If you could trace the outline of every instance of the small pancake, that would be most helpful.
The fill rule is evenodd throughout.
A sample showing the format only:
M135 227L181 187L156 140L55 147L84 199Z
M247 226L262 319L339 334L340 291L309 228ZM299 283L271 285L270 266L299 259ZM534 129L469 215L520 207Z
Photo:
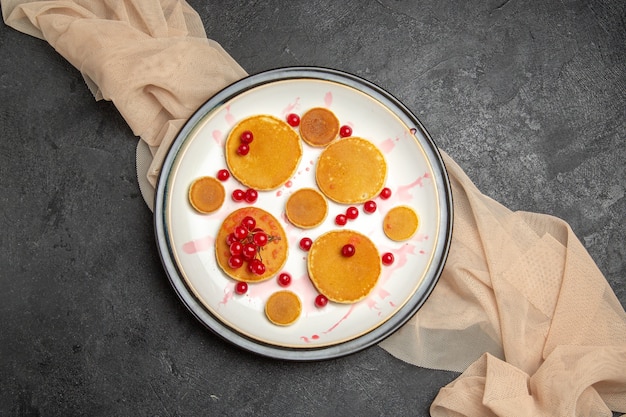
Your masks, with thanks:
M188 197L189 201L193 208L199 212L204 214L211 213L219 209L223 204L225 197L225 191L223 185L215 178L206 176L195 179L189 187Z
M348 137L335 141L323 150L318 160L316 168L316 180L319 188L328 198L339 203L348 204L361 203L371 199L379 193L383 187L386 179L387 171L386 162L380 150L368 140L357 137Z
M385 216L383 223L383 229L385 234L391 239L395 241L403 241L412 237L417 230L419 225L419 219L417 213L411 208L407 206L398 206L391 209Z
M286 261L288 252L288 242L284 231L278 220L268 212L256 207L249 206L237 210L228 215L221 226L215 240L216 258L219 266L227 275L239 281L250 282L260 282L272 277L283 267ZM269 236L276 237L261 249L261 256L266 269L265 273L261 275L257 275L249 271L246 263L239 268L235 269L231 268L228 263L230 256L229 246L227 243L227 238L246 216L252 216L256 221L256 227L262 229Z
M305 142L312 146L319 147L323 147L327 145L338 136L340 127L339 121L333 112L325 108L317 107L309 110L302 116L300 124L300 135Z
M301 313L302 307L299 297L294 292L284 290L273 293L266 302L265 309L266 315L271 322L277 325L284 326L291 325L297 320Z
M334 230L321 235L312 245L308 255L308 270L310 279L319 292L330 300L341 303L353 303L362 299L369 294L377 282L381 272L381 263L379 253L373 242L364 235L352 230ZM342 247L349 243L355 246L355 254L349 258L342 255Z
M243 184L257 190L272 190L282 185L294 174L302 155L302 145L298 133L284 121L269 115L255 115L247 118L239 122L231 131L226 141L224 150L226 162L232 175ZM249 153L245 155L238 155L237 150L241 142L241 134L247 130L253 133L253 140L249 145Z
M328 209L328 204L324 196L316 190L311 188L303 188L294 192L288 199L286 203L285 210L286 215L290 222L296 226L303 228L312 228L317 226L323 222L326 217Z

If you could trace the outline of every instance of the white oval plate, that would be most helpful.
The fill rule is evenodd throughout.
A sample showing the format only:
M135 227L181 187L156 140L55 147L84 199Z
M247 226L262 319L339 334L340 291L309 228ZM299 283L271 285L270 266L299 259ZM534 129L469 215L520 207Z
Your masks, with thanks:
M299 360L315 360L340 356L357 351L380 341L398 328L416 313L431 292L439 277L448 251L452 226L452 209L450 188L446 172L436 147L423 126L409 110L384 90L358 77L334 70L314 67L294 67L269 71L248 77L229 86L208 101L191 117L174 142L165 161L158 184L155 207L155 226L159 251L170 281L183 302L197 318L214 332L240 347L270 357ZM224 274L216 263L213 243L223 219L234 210L245 205L232 201L230 194L235 188L246 189L232 177L224 183L227 195L226 201L218 211L209 215L197 213L188 202L188 188L193 180L202 176L216 176L219 169L226 168L223 145L230 130L238 121L252 115L269 114L284 120L289 113L303 114L308 109L321 106L331 109L343 125L351 125L354 135L370 140L384 153L388 166L387 186L393 191L389 200L375 199L379 207L374 214L365 214L359 204L360 215L344 227L369 235L381 253L392 252L396 262L384 267L377 285L366 299L351 305L330 303L324 308L315 307L317 293L307 276L306 253L297 246L302 237L315 238L325 232L339 228L334 222L335 215L345 212L347 206L329 202L329 213L323 224L314 229L304 230L292 226L284 217L284 203L292 192L303 187L315 187L315 164L322 149L303 144L303 156L294 176L277 190L260 192L255 205L272 213L281 221L289 239L289 254L284 270L292 275L292 283L288 288L300 297L303 307L302 314L295 324L285 327L270 324L264 313L265 300L274 292L282 289L275 278L251 285L245 296L234 293L235 281ZM395 242L384 236L381 219L389 209L399 205L409 205L419 214L420 224L417 232L409 241Z

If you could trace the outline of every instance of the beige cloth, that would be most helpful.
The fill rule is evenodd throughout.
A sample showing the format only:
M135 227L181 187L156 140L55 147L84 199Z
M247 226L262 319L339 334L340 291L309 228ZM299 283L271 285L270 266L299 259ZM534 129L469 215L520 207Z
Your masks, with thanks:
M401 360L429 368L465 371L458 379L442 389L430 408L433 416L611 416L610 409L626 413L626 313L600 271L566 223L551 216L511 211L480 193L457 164L444 153L444 160L451 177L455 213L453 238L449 258L438 286L416 317L380 345ZM95 98L111 100L140 139L138 149L138 166L148 166L139 177L144 195L150 195L166 151L180 127L196 108L218 90L246 74L217 43L207 40L200 17L183 0L53 1L31 2L2 0L4 22L18 30L46 40L82 73Z
M391 353L410 363L431 368L460 369L470 366L458 379L440 391L431 408L432 416L612 416L611 410L626 413L626 314L615 294L567 223L555 217L527 212L513 212L481 193L453 160L444 154L444 160L451 179L455 216L451 249L440 281L423 307L412 320L380 345Z

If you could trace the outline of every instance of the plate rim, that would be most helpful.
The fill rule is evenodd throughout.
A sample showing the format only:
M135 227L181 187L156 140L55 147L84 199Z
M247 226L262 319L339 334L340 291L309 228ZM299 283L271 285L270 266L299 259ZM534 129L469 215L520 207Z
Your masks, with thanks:
M335 358L355 353L380 342L395 332L414 316L429 297L440 278L450 249L454 216L451 187L448 173L438 148L423 124L403 103L390 93L372 82L361 77L341 70L317 66L291 66L271 69L247 76L226 86L204 102L190 117L180 129L168 150L158 178L154 201L153 223L156 243L160 259L169 281L180 300L198 321L222 339L241 349L271 358L294 361L314 361ZM367 333L350 340L333 345L317 347L286 347L270 344L251 338L232 329L208 311L187 285L172 254L166 218L167 181L178 152L195 126L206 116L243 92L268 83L290 79L309 79L331 81L354 88L380 101L380 97L392 105L391 110L421 132L428 144L422 144L434 171L441 175L438 179L440 207L448 212L444 213L433 260L425 273L426 283L417 289L406 302L404 306L384 323Z

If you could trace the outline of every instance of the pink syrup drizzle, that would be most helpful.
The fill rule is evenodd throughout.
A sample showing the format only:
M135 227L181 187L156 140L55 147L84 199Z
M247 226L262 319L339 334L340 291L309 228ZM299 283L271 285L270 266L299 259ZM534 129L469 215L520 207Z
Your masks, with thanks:
M379 144L379 149L384 153L390 153L393 149L395 146L394 140L390 138L388 138Z
M281 112L283 116L285 116L291 113L296 109L299 107L299 103L300 97L296 97L295 101L293 103L289 103Z
M421 176L414 181L406 185L398 187L397 193L396 194L397 198L401 201L406 201L411 200L413 196L410 191L413 187L419 186L420 188L424 186L422 181L430 177L429 173L426 172Z
M212 133L213 138L216 144L221 147L222 145L223 147L223 133L219 130L214 130Z
M383 300L389 296L390 296L390 294L386 289L382 288L380 288L377 292L378 296Z
M382 294L381 291L385 291L383 299L390 295L383 287L385 283L389 280L394 272L395 271L401 268L406 264L409 255L415 254L416 246L409 244L405 244L396 249L386 248L380 248L382 253L387 252L393 253L395 260L393 264L384 267L380 279L381 281L378 292L379 297Z
M371 298L368 298L366 301L367 305L370 310L376 310L377 312L377 316L380 316L382 313L379 306L377 301Z
M419 242L422 242L429 239L429 236L425 234L421 233L419 233L412 239Z
M335 329L344 321L350 316L354 309L356 305L357 304L352 304L349 309L347 313L342 317L332 326L327 330L322 333L327 334L331 332Z
M331 93L330 91L326 93L324 97L324 103L326 107L330 107L332 104L333 98L332 91Z
M230 105L229 105L224 108L226 108L226 112L225 119L227 123L231 126L232 126L236 123L236 119L235 118L230 111Z
M206 237L187 242L182 246L183 251L188 254L193 254L198 252L210 250L213 246L214 241L214 237L210 236L206 236Z
M283 220L283 225L288 241L289 247L298 247L298 236L292 232L296 229L294 225L288 219L285 211L282 211L280 215L282 222Z
M321 332L325 335L328 334L334 330L344 321L348 318L353 311L356 305L357 304L352 304L349 309L347 313L342 317L334 324L329 328L325 331ZM306 336L301 336L300 339L304 341L305 343L309 343L312 341ZM320 336L316 334L311 336L311 339L315 339L316 340L320 338Z
M232 291L232 288L227 287L225 288L224 289L224 296L220 302L219 305L226 305L231 298L232 300L234 293L234 291Z

